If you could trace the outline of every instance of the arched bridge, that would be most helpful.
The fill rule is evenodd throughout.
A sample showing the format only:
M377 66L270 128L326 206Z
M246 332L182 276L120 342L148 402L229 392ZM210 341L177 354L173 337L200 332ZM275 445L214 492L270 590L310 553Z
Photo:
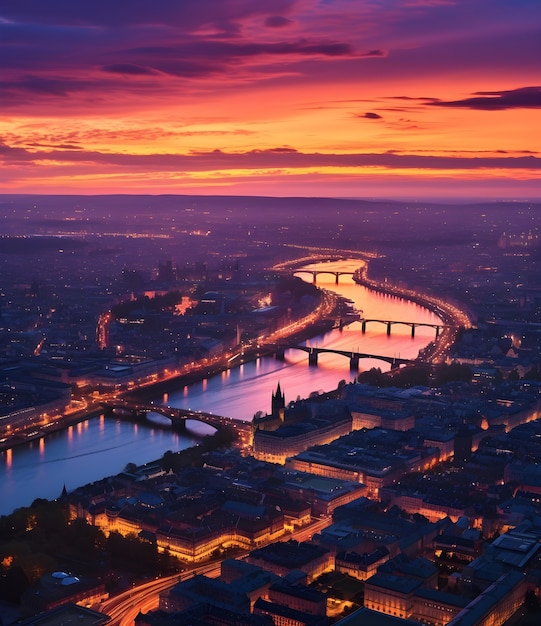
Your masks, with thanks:
M409 326L411 327L411 338L415 337L415 329L418 327L427 327L434 328L436 332L436 338L438 338L441 330L449 327L442 324L419 322L413 322L394 320L368 319L364 318L361 320L362 326L362 333L366 333L366 325L369 323L380 323L386 325L387 329L387 335L391 335L391 330L392 326L397 324Z
M273 351L274 355L279 360L283 360L284 356L285 350L292 349L300 350L307 353L309 365L317 365L318 361L318 355L324 353L328 353L341 355L350 359L350 370L358 370L360 360L368 358L385 361L391 365L391 369L395 369L402 365L415 363L414 360L388 356L384 355L377 355L353 351L326 348L322 348L298 345L268 345L267 348Z
M251 423L246 421L231 418L198 411L189 410L160 405L149 404L125 399L116 399L109 402L100 402L101 406L109 410L117 412L120 415L124 414L138 421L148 421L147 418L148 413L158 413L170 419L173 431L182 432L186 430L186 422L189 420L195 420L209 425L213 427L217 430L221 428L232 428L240 431L246 429L251 430Z
M323 270L312 270L301 269L297 270L292 270L293 275L302 274L300 273L312 275L312 280L313 284L317 284L317 276L323 274L327 274L331 275L335 277L335 284L339 284L339 277L345 275L353 276L355 272L351 271L345 271Z

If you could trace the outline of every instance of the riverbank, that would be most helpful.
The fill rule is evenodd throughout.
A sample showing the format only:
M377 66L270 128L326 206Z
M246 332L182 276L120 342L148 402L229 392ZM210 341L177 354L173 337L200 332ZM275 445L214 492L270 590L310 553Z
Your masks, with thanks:
M343 298L331 292L322 291L321 302L317 308L311 315L296 321L286 328L276 332L267 339L265 344L250 343L243 345L235 355L223 355L207 362L187 366L158 381L145 384L137 388L119 392L112 399L109 394L95 396L93 391L87 393L78 400L86 404L85 408L67 413L42 426L34 426L27 432L20 432L0 442L0 453L4 451L36 441L56 432L62 431L76 424L98 416L104 412L104 408L100 405L100 400L112 401L127 398L142 401L148 401L173 390L193 384L249 361L253 361L260 357L273 355L273 349L269 346L279 340L288 343L300 343L314 337L327 332L332 329L347 307ZM346 317L343 324L347 323Z
M0 452L45 437L51 433L64 430L70 426L100 415L105 410L99 405L100 399L112 401L117 398L127 398L143 401L153 400L165 394L207 379L244 363L256 360L260 357L273 355L274 350L271 344L297 344L326 333L336 326L337 320L342 320L344 325L356 320L347 316L348 300L330 291L323 290L321 300L315 311L305 318L296 321L266 338L263 344L253 342L240 346L235 354L229 353L208 361L184 367L162 379L136 388L113 394L94 395L90 392L81 397L81 401L86 403L86 407L58 418L46 425L32 429L31 433L19 433L8 440L0 443ZM378 283L367 276L367 264L365 260L359 259L360 268L355 272L354 281L374 291L393 295L415 302L438 315L447 326L436 340L423 349L420 357L427 362L442 362L446 357L456 335L458 327L464 326L464 312L439 299L386 283Z
M231 365L221 363L206 365L186 373L181 373L125 393L122 397L141 401L149 400L175 389L181 388L199 382L203 379L214 376L244 363L268 356L272 356L273 350L269 348L247 346ZM315 325L311 331L289 336L287 340L292 343L299 343L329 331L334 327L332 323Z
M364 263L353 275L353 279L356 283L378 292L403 298L411 301L430 310L441 318L444 324L468 328L473 325L466 310L431 295L416 291L386 282L382 283L368 277L368 264Z
M445 362L456 339L459 329L472 328L472 323L468 314L465 309L434 296L386 282L382 283L368 277L368 264L364 263L353 275L353 280L358 284L377 292L402 298L413 302L431 311L441 319L444 325L443 331L428 345L419 353L419 358L428 363L437 364Z
M103 412L103 408L97 402L93 406L65 415L59 417L45 426L39 427L34 427L30 433L19 433L0 443L0 452L4 452L15 447L24 445L33 441L38 440L51 434L65 430L70 427L84 421L98 416Z
M149 400L175 389L187 386L216 375L247 362L253 361L262 357L271 356L274 352L272 345L279 342L296 344L301 343L319 335L329 332L335 325L337 319L341 318L346 304L345 299L331 292L323 291L322 301L316 313L316 319L311 315L307 318L295 322L285 329L280 330L268 337L261 343L251 342L242 346L241 351L234 355L218 357L215 361L199 365L187 372L183 372L127 392L122 396L140 400ZM349 323L344 316L343 323Z
M437 315L442 321L444 327L441 333L419 354L419 358L428 363L439 363L444 362L460 328L471 328L473 324L465 308L421 291L399 286L388 282L379 282L369 277L368 272L370 256L358 253L359 268L352 274L354 282L376 292L401 298L413 302ZM280 264L280 269L297 270L298 261ZM310 261L307 257L303 262Z
M367 360L355 371L351 370L347 352L353 350L386 357L396 355L413 359L434 336L433 330L421 329L413 338L408 330L400 327L389 336L377 325L364 334L358 321L341 331L335 317L326 321L322 333L334 326L333 330L310 339L306 344L318 348L329 348L330 354L322 353L317 366L310 365L306 352L287 349L284 360L272 356L248 361L250 354L244 354L245 362L237 367L234 361L228 370L212 377L205 374L210 364L205 362L205 372L189 372L191 380L201 379L189 387L163 380L168 394L151 397L154 403L250 421L254 415L270 412L271 398L279 383L286 397L287 403L337 389L341 382L351 383L360 372L379 367L388 368L383 362ZM162 457L166 450L176 451L199 444L198 432L210 433L193 422L183 434L105 415L100 406L101 414L62 431L2 454L0 469L2 480L1 499L5 509L24 506L37 497L56 498L65 484L69 489L118 473L129 463L142 464ZM336 286L334 276L318 277L319 286L345 299L348 311L363 309L367 318L404 320L409 319L419 322L439 323L432 313L400 298L388 297L354 283L349 275ZM295 321L289 320L286 333L272 339L274 349L280 345L297 345L287 340L301 327L292 327ZM323 316L315 310L321 302L320 297L306 313L311 317L303 329L310 336L319 331L308 323ZM362 262L350 259L321 269L341 269L351 274ZM92 398L94 404L101 399L114 401L118 393L111 392ZM74 409L83 409L83 397L74 393ZM67 417L72 421L89 417L78 412ZM154 395L158 387L147 387L148 393ZM91 398L90 388L86 395Z

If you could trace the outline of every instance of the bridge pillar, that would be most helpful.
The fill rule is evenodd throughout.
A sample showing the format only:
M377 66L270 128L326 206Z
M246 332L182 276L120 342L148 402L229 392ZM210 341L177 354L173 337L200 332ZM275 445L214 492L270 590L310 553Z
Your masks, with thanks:
M350 358L350 369L351 371L355 371L357 372L359 368L359 357L354 355Z
M440 326L436 326L436 338L440 337L439 336L440 328Z
M340 273L336 272L335 277L335 284L338 285L339 283L339 274Z
M314 285L317 283L317 273L315 272L313 272L313 281L312 281Z
M399 368L399 364L394 358L393 361L391 363L391 370L395 370Z
M363 321L362 324L362 333L365 334L366 332L366 321Z
M175 432L185 432L186 430L186 419L182 418L178 417L180 418L172 418L171 423L172 421L172 430Z
M275 351L275 356L276 360L280 361L284 361L285 359L285 349L283 348L277 348Z
M132 414L133 418L136 423L142 423L146 422L147 418L147 412L143 410L138 409L134 409L133 411L132 409Z
M387 322L387 335L390 336L391 334L391 323L389 322Z
M318 362L318 354L316 351L312 351L308 353L309 361L309 365L312 365L317 366Z
M411 337L414 338L415 336L415 324L412 324L411 327Z

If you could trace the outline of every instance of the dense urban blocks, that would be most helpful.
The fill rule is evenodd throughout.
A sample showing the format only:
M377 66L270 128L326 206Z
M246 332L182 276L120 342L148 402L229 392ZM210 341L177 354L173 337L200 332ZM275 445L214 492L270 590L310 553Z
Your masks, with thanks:
M58 208L36 208L5 224L8 229L31 222L39 236L2 238L0 253L3 281L0 302L3 445L42 434L57 425L52 413L70 411L64 423L86 417L95 407L107 408L142 431L158 397L162 416L175 441L190 419L220 427L218 435L197 440L198 445L179 455L170 445L155 463L140 464L137 457L120 474L76 488L59 486L46 515L43 501L0 519L0 596L21 599L27 611L49 610L49 619L104 620L93 608L144 626L183 623L243 626L357 624L492 625L516 619L528 608L534 621L540 587L540 417L539 246L537 205L434 207L316 202L301 231L280 200L276 215L235 208L241 200L231 198L228 212L185 210L179 198L151 200L172 210L145 213L148 224L137 233L138 212L117 215L116 230L87 234L88 221L61 209L75 200L57 199ZM345 367L330 391L302 400L287 374L269 383L265 403L271 410L244 424L208 413L171 408L164 394L183 371L182 385L218 373L225 385L235 365L272 351L285 360L275 365L290 373L290 355L303 350L302 372L321 373L329 358L339 357ZM437 314L442 323L352 309L352 303L330 294L351 280L335 260L370 243L353 275L366 299L377 288L387 309L400 299L405 313L423 303ZM364 342L377 335L388 348L402 334L401 346L423 346L414 365L389 349L375 354L361 347L303 344L311 335L331 329L337 342L354 335ZM291 276L298 268L329 258L329 244L342 250L305 282ZM57 228L70 228L69 237L41 237L58 210ZM5 482L18 470L17 450L7 452ZM70 600L93 606L80 611L54 606ZM46 446L43 439L35 445L40 469ZM150 592L160 604L160 611L148 611ZM297 265L275 263L298 254ZM359 372L366 357L378 362ZM269 198L252 205L275 207ZM198 198L208 209L214 200ZM339 235L328 227L342 224Z

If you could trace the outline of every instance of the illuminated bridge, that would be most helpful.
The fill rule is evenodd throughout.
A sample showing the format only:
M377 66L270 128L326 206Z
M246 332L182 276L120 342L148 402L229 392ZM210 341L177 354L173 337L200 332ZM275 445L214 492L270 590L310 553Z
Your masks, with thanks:
M353 351L314 347L298 345L281 345L270 345L264 346L274 353L276 359L280 360L284 359L285 350L294 349L303 351L308 354L308 361L309 365L318 365L318 354L327 353L341 355L350 359L350 370L358 370L360 360L369 358L384 361L390 364L392 369L396 369L402 365L413 364L414 360L383 355L377 355Z
M352 271L345 271L323 270L312 270L301 269L297 270L292 270L293 275L301 274L307 274L312 275L312 280L313 284L317 284L317 276L323 274L327 274L331 275L335 277L335 284L339 284L339 277L345 275L353 276L356 273ZM287 272L288 274L291 272Z
M392 320L370 319L363 318L361 321L362 323L362 332L366 333L366 325L369 323L380 323L386 325L387 329L387 335L391 335L391 327L396 324L410 326L411 328L411 338L415 337L415 327L430 327L435 329L435 335L438 339L440 331L446 328L451 328L442 324L419 322L412 322Z
M146 418L149 413L156 413L166 416L171 422L171 426L174 431L181 432L186 431L186 422L190 420L198 421L209 425L218 430L221 428L232 428L240 432L246 429L251 432L251 423L249 422L203 412L160 405L148 404L131 400L121 399L116 399L112 401L100 403L102 407L113 412L119 417L127 417L136 421L145 422L153 425L157 425Z

